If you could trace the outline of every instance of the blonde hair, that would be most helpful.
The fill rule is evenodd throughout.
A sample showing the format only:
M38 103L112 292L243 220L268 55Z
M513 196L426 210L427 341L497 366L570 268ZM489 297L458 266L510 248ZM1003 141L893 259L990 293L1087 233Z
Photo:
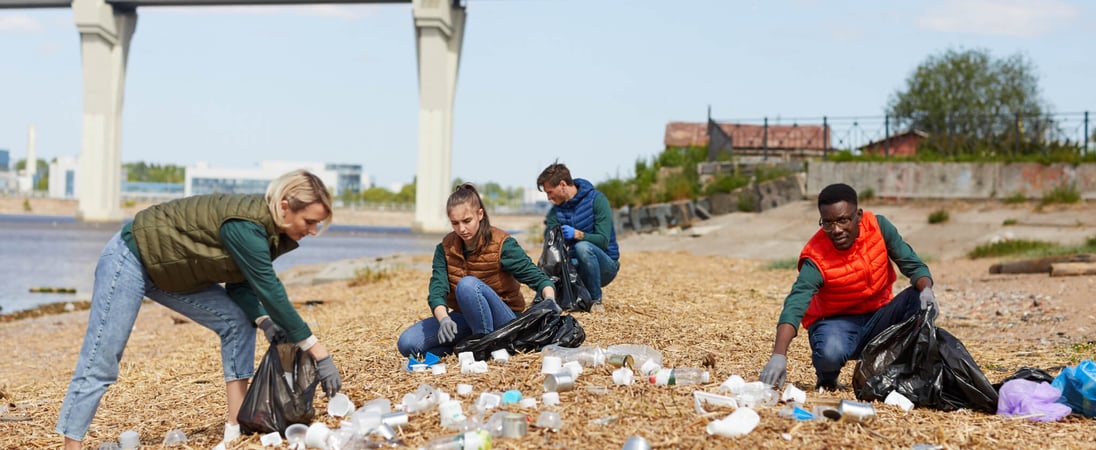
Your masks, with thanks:
M320 178L305 169L299 169L280 176L269 184L265 197L274 220L280 228L288 228L289 225L283 222L283 210L281 201L286 200L291 211L297 212L315 203L322 203L328 215L317 232L317 236L329 227L333 219L333 212L331 195Z

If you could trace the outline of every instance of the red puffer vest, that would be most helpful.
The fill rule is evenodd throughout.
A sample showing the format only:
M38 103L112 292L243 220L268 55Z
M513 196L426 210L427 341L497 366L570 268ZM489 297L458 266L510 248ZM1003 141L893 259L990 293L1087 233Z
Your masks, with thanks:
M859 225L859 235L851 247L844 251L836 249L823 230L819 229L803 248L799 260L799 267L809 258L822 273L823 285L812 298L801 322L803 327L807 328L819 319L835 315L861 314L874 312L890 302L893 296L892 287L897 277L887 252L885 243L876 218L871 212L865 211Z

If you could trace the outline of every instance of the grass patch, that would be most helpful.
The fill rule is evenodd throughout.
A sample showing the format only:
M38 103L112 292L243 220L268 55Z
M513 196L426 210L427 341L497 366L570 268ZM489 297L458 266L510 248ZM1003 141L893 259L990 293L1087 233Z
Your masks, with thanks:
M1010 218L1003 221L1002 224L1004 226L1010 226L1015 225L1018 223L1017 219Z
M1017 239L984 244L978 246L967 254L968 258L975 259L979 258L1008 256L1022 258L1032 258L1083 253L1096 253L1096 237L1089 237L1083 245L1067 246L1044 241Z
M363 286L381 281L390 278L393 274L388 270L369 267L367 267L356 270L353 278L348 283L348 287L356 287Z
M928 217L928 224L935 224L947 222L950 218L949 213L945 210L941 209L932 212Z
M1027 201L1026 195L1022 192L1017 192L1002 199L1002 202L1006 204L1018 204L1023 203Z
M875 198L876 194L873 188L869 187L861 191L858 196L860 200L871 200Z
M1079 363L1083 360L1091 360L1096 359L1096 342L1091 341L1084 343L1077 343L1070 346L1070 352L1069 359L1072 365L1075 365Z
M799 260L796 256L796 258L789 258L771 261L765 264L762 268L765 270L793 270L798 269L798 264Z
M1045 193L1040 201L1040 206L1055 204L1067 204L1078 203L1081 198L1080 192L1074 183L1060 185Z

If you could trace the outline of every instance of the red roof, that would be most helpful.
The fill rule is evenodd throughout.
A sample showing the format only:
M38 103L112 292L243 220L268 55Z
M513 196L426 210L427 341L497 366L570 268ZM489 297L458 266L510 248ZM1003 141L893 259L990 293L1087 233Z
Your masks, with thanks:
M823 150L828 147L825 143L827 136L826 130L829 126L815 125L768 125L767 147L771 149L808 149ZM707 123L679 122L669 122L666 127L664 142L666 147L704 146L708 144ZM763 148L766 126L731 123L719 123L720 128L732 138L734 148Z

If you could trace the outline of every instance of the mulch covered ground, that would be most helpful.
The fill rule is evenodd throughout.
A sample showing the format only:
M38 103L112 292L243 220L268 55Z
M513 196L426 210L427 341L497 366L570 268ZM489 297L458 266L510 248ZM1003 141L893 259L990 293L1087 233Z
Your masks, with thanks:
M698 386L656 386L642 381L630 386L614 386L609 367L590 368L579 377L573 391L561 393L561 405L530 410L507 404L506 409L528 414L533 421L545 409L559 412L564 426L557 433L531 426L523 439L496 439L493 448L620 448L631 435L642 435L656 448L910 448L917 444L933 444L948 448L1091 448L1096 439L1094 422L1075 415L1056 423L1043 423L964 410L949 412L919 409L909 412L876 402L876 419L863 424L823 421L798 422L777 416L778 407L758 408L762 423L748 435L730 439L706 434L706 423L730 413L729 409L701 417L693 409L693 390L717 391L720 383L734 373L754 382L771 351L775 322L795 271L763 269L759 263L671 252L625 253L621 274L605 291L605 314L578 313L577 317L587 333L587 345L644 344L661 350L665 367L709 366L713 382ZM343 376L344 392L358 405L381 396L397 403L424 382L450 393L464 404L466 412L481 392L515 389L539 400L544 388L540 354L515 354L506 365L491 363L488 374L461 375L455 355L443 358L450 370L445 375L407 372L394 344L400 331L428 314L425 298L428 273L392 268L377 280L351 288L346 281L289 290L303 317L332 352ZM140 315L123 359L120 379L105 396L84 445L92 449L130 429L139 431L143 447L159 447L167 430L182 429L191 448L209 449L220 441L223 427L224 398L217 339L207 330L190 322L174 320L172 312L148 303ZM10 349L0 367L0 395L7 406L0 418L0 448L57 448L62 440L53 430L86 325L87 311L76 311L0 324L0 338ZM1049 339L1032 334L997 340L1001 324L977 318L984 296L962 294L970 289L957 285L950 301L948 286L938 281L943 313L938 324L961 338L993 383L1028 365L1057 373L1058 368L1094 358L1093 345L1058 337ZM413 415L399 435L411 448L453 432L440 427L437 409ZM803 332L790 349L788 381L809 392L815 381ZM807 406L855 397L848 387L833 393L808 392ZM340 421L326 415L326 397L316 397L317 418L335 429ZM260 448L258 434L234 442L229 448ZM455 396L458 382L474 385L473 396ZM962 317L948 322L949 300ZM841 383L851 384L852 363L843 372Z

